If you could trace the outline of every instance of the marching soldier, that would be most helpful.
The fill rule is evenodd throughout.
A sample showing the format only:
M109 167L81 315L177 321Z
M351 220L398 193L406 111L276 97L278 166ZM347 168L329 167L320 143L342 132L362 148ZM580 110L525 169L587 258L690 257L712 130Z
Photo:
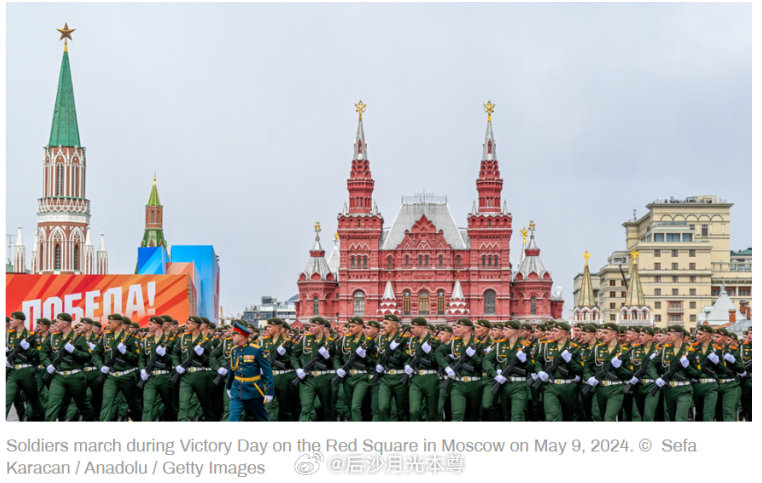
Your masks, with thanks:
M439 392L437 408L437 413L440 417L442 421L452 421L451 394L451 384L446 386L442 383L447 377L443 369L437 360L439 384ZM437 340L440 346L449 344L453 336L453 332L452 327L446 324L442 324L437 327ZM436 359L436 351L435 353L435 361Z
M548 328L550 333L550 340L540 345L535 360L536 377L545 385L540 389L546 421L568 421L573 419L577 400L576 387L577 378L583 371L577 355L579 346L569 339L570 327L566 322L556 322L553 328Z
M482 413L488 420L487 414L494 410L494 400L498 400L499 415L488 419L496 420L525 421L528 393L526 385L529 341L519 338L520 323L512 320L505 323L502 330L502 339L497 341L494 349L485 356L483 366L489 383L484 385L482 401ZM497 393L493 392L492 387L496 383L500 385Z
M642 421L654 422L660 394L649 394L654 385L654 381L659 377L654 361L660 349L654 342L654 329L647 327L641 330L638 344L634 346L629 358L630 369L633 373L633 377L627 383L632 386L633 402ZM639 373L639 377L634 376Z
M716 368L718 387L717 416L717 420L728 421L738 421L738 407L740 402L741 390L737 375L743 373L744 369L739 352L731 346L728 331L724 328L720 328L715 331L714 337L714 341L718 348L718 352L720 360Z
M597 404L603 421L608 422L616 421L623 404L624 394L624 384L632 378L632 372L628 366L627 346L622 346L618 336L619 332L617 325L613 323L606 323L601 325L601 340L594 348L590 357L586 362L582 378L596 391L593 400L593 404Z
M745 335L745 339L740 348L739 353L745 371L738 376L741 380L741 410L744 421L752 422L752 407L751 403L752 387L751 364L752 366L752 328L751 325Z
M665 419L669 421L687 421L690 408L692 404L692 390L690 378L700 378L700 372L690 363L695 349L684 343L683 338L686 330L680 325L673 325L668 327L664 345L659 356L655 359L657 370L660 374L654 383L660 388L664 388Z
M45 421L55 421L61 413L65 403L69 397L73 398L82 417L86 422L94 419L91 405L86 396L86 379L82 370L85 363L90 359L91 355L85 339L75 333L71 326L72 318L69 313L60 313L56 318L56 331L51 335L43 346L40 354L46 372L52 376L48 393L48 399L45 411Z
M267 321L266 335L262 340L262 348L272 367L275 396L272 402L266 406L269 421L297 421L299 416L298 397L298 388L291 384L294 374L294 369L291 365L289 353L295 343L287 334L287 329L284 321L278 318L272 318Z
M148 330L148 335L141 343L139 366L140 370L140 378L143 382L143 406L142 421L155 421L160 415L162 420L175 421L177 410L173 396L172 385L170 381L172 370L172 362L173 336L163 330L165 320L158 316L153 316L149 319ZM163 405L163 415L159 412Z
M370 384L369 386L371 398L371 421L380 421L380 416L378 406L378 402L379 384ZM375 342L378 338L381 329L381 325L378 321L372 320L366 322L364 331L365 335L374 341L373 352L375 352ZM374 356L370 356L369 362L375 360Z
M391 314L384 315L382 334L378 337L376 346L377 362L375 369L379 386L378 400L380 417L381 421L393 421L391 414L391 402L393 398L396 406L396 421L408 421L409 400L408 402L409 389L401 383L402 376L404 372L404 362L406 358L404 350L405 334L400 330L398 316Z
M300 344L295 346L291 354L291 362L299 381L299 396L301 407L299 421L310 421L315 410L319 420L326 421L334 421L334 410L331 398L331 387L330 382L334 367L332 356L334 341L328 335L331 323L321 317L312 317L310 321L309 333L302 337ZM320 402L320 408L315 407L316 396Z
M210 359L212 370L217 374L212 382L222 379L226 381L230 366L230 357L234 346L233 337L233 330L232 325L219 334L220 340L216 347L211 351ZM222 412L222 421L229 421L229 413L230 399L226 391L223 391ZM232 323L244 323L240 320L233 320Z
M41 352L43 347L50 337L51 320L44 318L38 318L36 321L36 349L40 355L38 358L38 364L35 370L35 377L38 393L43 411L43 418L44 416L44 409L47 405L48 393L48 387L43 381L43 376L46 372L45 367L42 363Z
M194 395L201 407L202 415L206 421L217 421L219 417L210 398L211 384L213 374L210 363L210 357L213 341L201 333L202 319L196 316L190 316L186 322L184 334L175 339L172 355L172 363L175 367L175 373L180 376L179 389L179 398L178 421L192 421Z
M404 370L407 375L409 383L409 399L410 421L420 421L425 413L427 421L441 421L442 415L438 412L439 396L439 380L435 355L439 342L429 333L426 319L422 317L416 317L411 320L411 336L406 343L406 351L408 358L404 366ZM423 403L424 399L426 403L424 407Z
M272 372L270 364L260 346L254 342L250 342L251 330L238 321L233 321L233 339L234 347L231 352L230 363L230 370L227 375L226 391L230 399L230 408L229 421L240 421L244 409L255 421L269 421L264 407L273 399L274 392Z
M142 413L140 401L138 400L136 387L139 355L139 348L133 335L129 334L131 326L125 326L123 317L119 314L110 314L108 318L109 330L104 332L98 344L93 351L93 359L96 366L100 366L100 371L105 377L103 384L103 396L100 421L112 421L117 414L118 408L117 394L121 393L125 398L129 411L129 417L134 421L141 421Z
M369 386L369 363L371 358L369 354L374 341L363 333L364 323L363 319L359 317L351 317L349 321L348 333L339 340L336 345L336 356L339 366L336 370L336 374L341 380L345 404L349 411L350 421L363 421L362 413L363 405ZM344 369L345 365L349 365L348 369Z
M35 368L39 363L39 352L36 348L37 342L37 337L34 332L28 331L25 326L25 314L21 312L12 312L10 320L10 327L6 334L6 419L13 403L21 390L31 407L30 421L41 421L43 417L43 409L41 405L36 382L34 375ZM19 414L19 420L23 419L23 414Z
M717 351L721 351L721 347L713 345L713 338L714 331L709 325L702 325L697 328L696 335L697 341L693 346L695 350L695 365L701 376L693 381L692 385L693 391L693 400L695 408L695 421L714 421L715 411L718 398L718 387L715 369L720 360Z
M462 318L455 323L453 330L455 336L450 342L439 347L436 353L437 362L444 370L447 376L451 381L451 393L452 421L478 421L481 407L482 388L481 381L481 371L482 353L478 349L478 344L473 335L473 323L470 319Z

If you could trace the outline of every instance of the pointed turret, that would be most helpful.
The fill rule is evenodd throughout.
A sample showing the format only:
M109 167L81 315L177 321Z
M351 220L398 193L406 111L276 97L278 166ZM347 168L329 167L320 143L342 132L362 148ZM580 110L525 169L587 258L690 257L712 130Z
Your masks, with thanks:
M645 306L645 297L639 276L637 261L637 257L639 253L637 250L633 250L631 254L633 258L633 264L629 283L627 290L625 304L627 306L633 306L638 307Z
M22 228L20 224L18 228L16 240L13 250L13 271L16 273L24 273L25 269L25 247L23 243L22 234Z
M467 303L462 290L460 280L456 279L453 289L446 315L451 317L456 318L468 315L470 312L467 307Z
M315 228L315 242L310 252L310 258L303 272L307 279L312 279L313 274L318 274L321 280L326 280L331 271L325 258L325 252L320 243L319 233L321 230L320 223L316 221Z
M334 238L334 245L331 253L328 259L328 265L330 270L336 275L336 279L338 280L338 275L340 263L340 257L339 238L338 233L335 233Z
M626 326L653 326L653 316L650 308L646 304L644 294L639 276L637 260L639 253L637 250L632 250L631 254L633 261L629 283L627 289L626 298L625 302L617 314L617 323Z
M354 214L370 214L372 207L372 196L374 185L374 181L370 172L369 163L367 156L367 145L365 141L364 131L362 121L362 115L366 107L360 100L355 106L359 116L357 133L354 145L354 153L351 170L350 177L347 181L347 185L349 193L349 213Z
M66 43L61 64L53 119L49 142L50 147L56 146L73 147L80 146L80 140L74 98L72 78L67 45Z
M38 273L40 269L39 266L39 235L36 231L34 241L32 248L31 254L31 258L30 273L34 274Z
M520 264L517 276L520 274L524 279L528 279L531 273L535 273L539 279L542 279L550 277L550 273L544 266L540 258L540 250L537 244L536 244L534 231L535 227L533 220L530 224L530 229L531 233L529 243L523 251L524 255Z
M99 248L97 254L97 268L96 270L97 274L108 274L108 256L105 245L105 235L101 231L100 236Z
M153 177L153 184L145 210L145 227L144 236L141 242L141 247L156 247L161 246L166 248L167 242L163 233L163 207L160 202L158 193L156 175Z
M483 145L483 152L479 176L476 182L477 189L479 196L479 213L499 213L501 208L501 195L503 180L500 176L499 168L496 155L496 144L492 130L491 115L494 111L494 104L489 101L484 106L488 116L487 128Z
M84 262L83 273L86 274L92 274L95 261L95 251L93 243L92 243L90 226L88 227L86 233L86 237L84 246L83 251L83 258Z
M390 279L387 281L383 295L379 304L378 315L384 315L391 314L398 315L400 311L397 307L397 300L393 290L392 284Z
M600 310L595 301L592 279L589 268L588 261L590 254L586 250L583 255L585 259L585 265L582 278L578 300L576 305L572 311L571 320L576 323L591 321L600 321Z

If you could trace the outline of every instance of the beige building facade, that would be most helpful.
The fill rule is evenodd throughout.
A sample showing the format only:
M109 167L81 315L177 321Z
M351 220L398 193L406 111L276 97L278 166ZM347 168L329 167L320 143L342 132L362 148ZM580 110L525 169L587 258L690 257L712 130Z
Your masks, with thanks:
M751 249L730 252L730 209L733 205L713 195L683 198L657 200L647 205L648 212L641 218L625 222L625 250L613 252L599 272L591 275L603 322L616 321L616 315L625 300L632 262L629 253L636 249L639 253L638 264L640 277L647 305L651 308L655 327L677 324L690 328L695 327L705 306L711 306L719 295L722 285L739 310L751 314ZM574 293L576 302L582 282L582 273L574 279Z

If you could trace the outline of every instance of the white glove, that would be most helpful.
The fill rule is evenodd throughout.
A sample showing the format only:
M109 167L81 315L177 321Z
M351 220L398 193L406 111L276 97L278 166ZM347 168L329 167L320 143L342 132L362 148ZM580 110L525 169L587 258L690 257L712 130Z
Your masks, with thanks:
M25 340L21 340L19 344L20 345L22 349L26 351L30 346L30 344Z
M501 375L498 375L494 378L498 383L503 384L506 382L507 382L507 378Z
M141 369L140 374L141 379L144 381L148 380L149 378L149 376L145 369Z
M55 371L55 369L53 365L51 364L46 367L46 369L49 374L53 374Z
M502 369L497 369L496 372L497 375L501 375L502 373Z
M324 347L321 347L318 352L324 359L328 359L330 358L330 354L328 350Z
M226 368L222 367L220 367L217 371L218 374L222 376L226 376L228 371Z
M395 341L397 340L392 340L390 344L389 345L389 349L393 351L394 350L398 347L400 346L400 342Z
M341 378L344 378L346 375L347 374L346 371L341 368L339 368L336 370L336 374Z
M561 354L561 358L566 362L570 362L571 358L572 357L570 352L568 350L564 350Z
M277 353L282 356L286 354L286 349L281 345L279 345L276 350Z
M447 366L446 368L445 366L445 371L448 377L453 378L457 377L454 371L451 367Z
M744 372L737 375L740 377L746 377L748 375L748 371L744 371Z
M709 354L708 359L710 361L715 365L719 363L719 358L714 352Z
M186 371L181 365L177 365L175 369L177 373L182 374Z
M125 345L124 344L120 342L118 346L117 347L118 351L122 354L125 354L127 349Z
M522 351L521 350L516 353L516 358L520 360L519 361L523 363L526 362L527 358L526 354Z
M679 361L683 367L683 368L687 368L689 365L689 361L687 357L686 356L682 356Z
M156 349L156 354L160 356L162 356L166 355L166 348L160 345Z
M409 375L413 375L414 373L414 371L411 366L406 364L404 368L405 373Z
M649 357L650 360L652 360L656 357L657 353L655 352L653 352Z
M367 354L365 349L361 346L358 346L356 350L355 351L357 355L361 358L365 358Z
M476 352L472 347L468 347L465 351L469 358L474 356Z
M736 362L736 359L731 353L727 353L724 355L724 359L732 364Z
M12 366L8 360L6 358L6 366L7 368L11 368Z
M666 384L666 383L662 378L657 378L655 382L656 385L661 388L662 386L663 388Z
M538 377L544 382L548 381L549 379L549 375L545 372L544 371L540 371L538 374Z
M622 363L622 361L617 357L619 356L613 356L615 357L611 359L611 361L613 368L617 369L621 367Z
M106 366L103 366L100 368L100 372L104 374L108 374L110 371L110 367Z
M634 385L638 383L639 381L639 379L635 377L633 377L627 382L631 385Z
M383 366L379 364L377 364L375 368L376 372L380 374L384 372L385 370Z
M297 376L301 379L304 379L306 376L306 374L302 368L297 368L296 371Z
M581 376L577 375L576 375L573 380L575 382L579 382L581 380Z
M423 350L423 352L427 354L430 353L430 352L432 348L430 344L426 340L421 346L421 350Z
M536 373L531 373L531 378L535 381L537 380L538 376Z
M232 398L231 394L231 390L229 389L226 390L226 391L229 398Z
M590 377L587 381L587 383L591 386L595 386L600 382L594 377Z
M201 356L204 352L205 349L202 346L198 345L194 348L194 352L199 356Z
M69 342L68 341L64 347L64 348L67 352L71 353L75 350L75 346L74 346Z
M267 404L272 401L273 397L274 396L265 396L264 399L263 403L266 404Z
M488 348L484 350L485 354L487 354L493 350L493 348L494 347L490 346Z
M87 342L88 346L91 351L95 349L96 345L95 344L91 342Z

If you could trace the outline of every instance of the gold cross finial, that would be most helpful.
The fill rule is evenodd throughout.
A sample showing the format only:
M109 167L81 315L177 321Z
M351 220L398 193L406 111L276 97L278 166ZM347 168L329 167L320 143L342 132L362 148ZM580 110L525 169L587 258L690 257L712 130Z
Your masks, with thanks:
M525 226L520 230L520 232L522 235L523 240L522 241L523 244L526 244L526 238L528 231Z
M635 263L637 263L637 258L639 254L639 252L637 249L633 249L635 250L632 250L631 255L632 256Z
M586 265L588 264L588 260L590 256L590 253L586 250L583 254L584 260L585 258Z
M530 220L529 229L530 231L534 232L536 226L533 220Z
M73 40L71 36L71 34L75 29L71 29L68 27L68 23L65 23L64 27L61 29L57 29L61 34L61 36L59 40L64 39L65 41L65 51L68 51L67 46L67 39Z
M321 230L320 222L318 220L314 226L315 231L316 235L316 240L319 239L319 233Z
M157 179L156 174L155 172L153 180L153 184L156 185Z
M356 110L359 114L359 119L361 122L363 113L367 106L363 102L362 100L359 100L359 102L355 104Z
M488 122L492 121L491 120L491 115L494 111L495 106L492 102L488 100L488 101L484 106L485 110L488 114Z
M339 235L337 231L334 235L335 242L336 241L340 240L339 239Z

